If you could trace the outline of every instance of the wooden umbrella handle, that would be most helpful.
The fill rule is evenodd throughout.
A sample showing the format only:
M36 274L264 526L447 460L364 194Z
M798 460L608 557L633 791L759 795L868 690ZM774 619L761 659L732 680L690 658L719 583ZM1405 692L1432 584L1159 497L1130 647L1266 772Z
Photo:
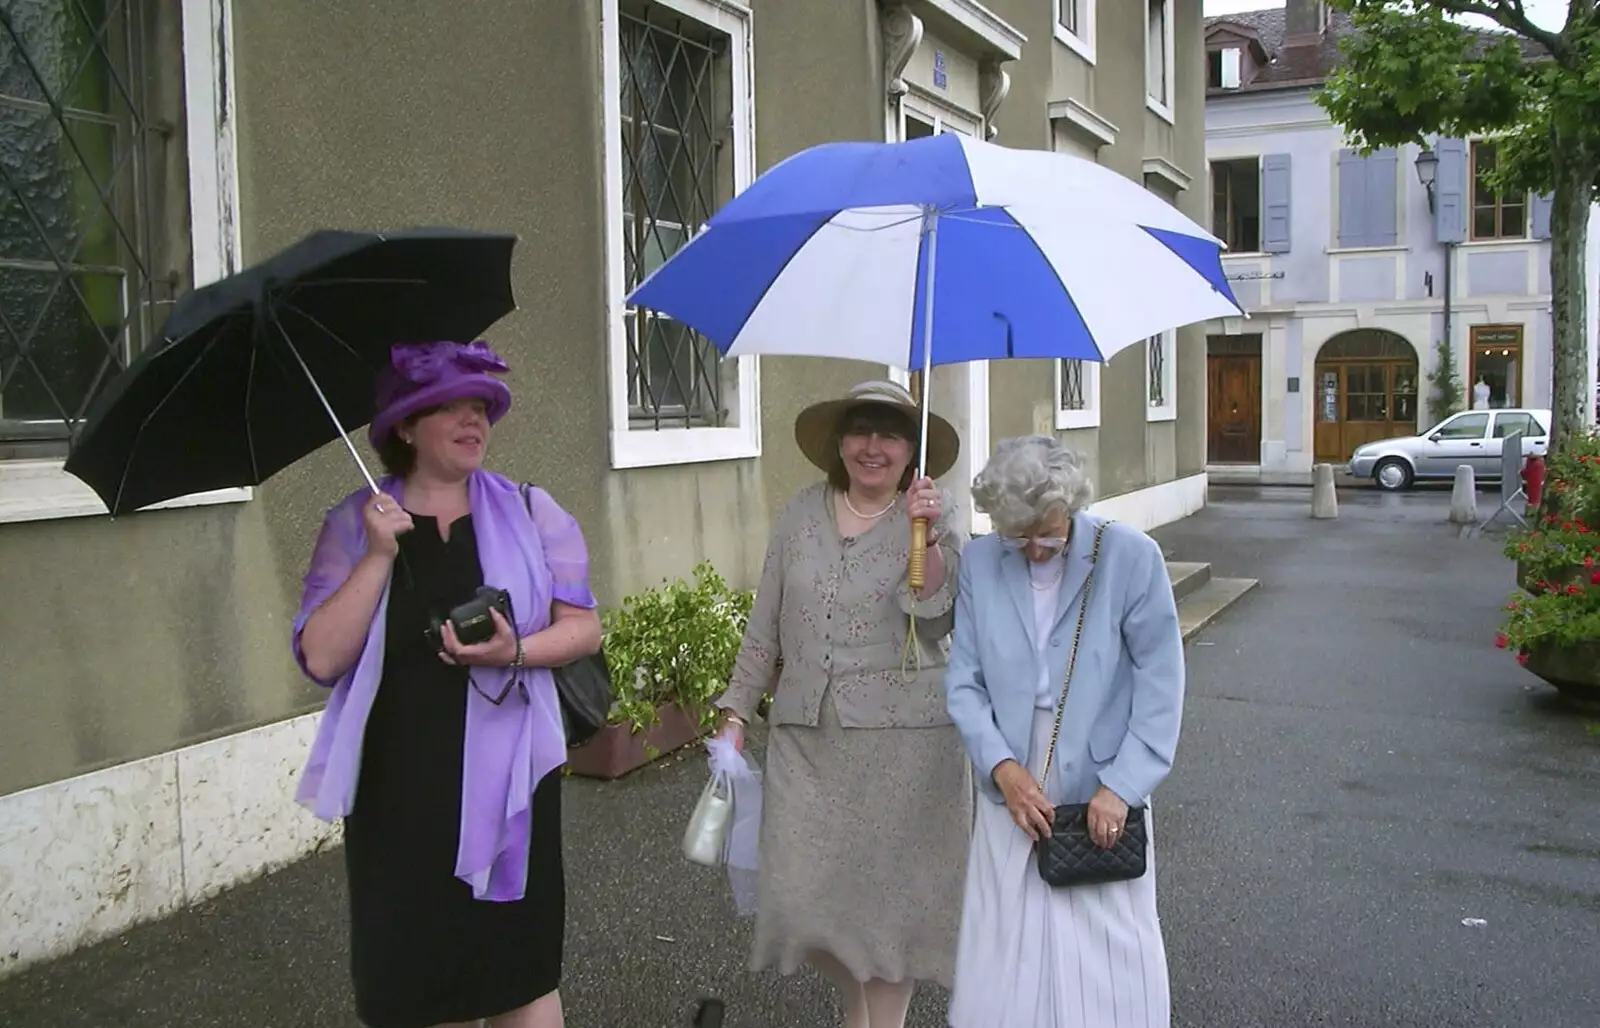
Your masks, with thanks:
M913 597L922 589L925 583L925 558L927 542L928 518L914 518L911 523L911 542L908 566L908 584Z

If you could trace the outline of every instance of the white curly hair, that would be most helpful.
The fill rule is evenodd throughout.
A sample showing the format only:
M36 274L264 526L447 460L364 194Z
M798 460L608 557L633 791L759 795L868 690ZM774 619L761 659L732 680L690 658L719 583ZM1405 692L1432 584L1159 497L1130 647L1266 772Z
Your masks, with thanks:
M972 497L978 510L989 515L996 531L1003 535L1020 535L1056 510L1063 509L1070 516L1092 503L1094 491L1083 458L1050 435L1028 435L1001 440L985 466L973 480Z

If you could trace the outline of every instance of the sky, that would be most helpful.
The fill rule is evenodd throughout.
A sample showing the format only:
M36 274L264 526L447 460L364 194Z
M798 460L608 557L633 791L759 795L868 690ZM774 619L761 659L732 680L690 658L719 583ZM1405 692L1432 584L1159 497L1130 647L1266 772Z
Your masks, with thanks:
M1525 0L1524 6L1531 20L1542 27L1557 29L1564 23L1567 6L1566 0ZM1254 10L1281 8L1285 5L1283 0L1204 0L1204 14L1208 16ZM1481 19L1467 18L1469 23L1481 23Z

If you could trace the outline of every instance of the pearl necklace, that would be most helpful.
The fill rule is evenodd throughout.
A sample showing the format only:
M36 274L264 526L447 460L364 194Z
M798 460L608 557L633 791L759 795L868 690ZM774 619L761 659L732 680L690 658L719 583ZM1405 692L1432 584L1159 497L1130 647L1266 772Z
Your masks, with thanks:
M846 491L841 493L844 504L851 513L859 519L871 521L880 518L889 512L896 504L898 497L892 498L889 503L876 513L865 514L857 510L851 502L848 492Z

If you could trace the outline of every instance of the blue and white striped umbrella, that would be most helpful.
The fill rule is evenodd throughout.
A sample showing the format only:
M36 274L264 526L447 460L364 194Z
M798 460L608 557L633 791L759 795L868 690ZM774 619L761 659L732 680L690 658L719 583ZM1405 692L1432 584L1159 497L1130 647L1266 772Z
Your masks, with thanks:
M951 133L902 143L828 143L803 151L772 167L710 218L703 230L645 279L626 300L681 321L707 337L727 356L778 354L860 359L905 368L1011 357L1105 359L1129 345L1184 324L1243 313L1224 278L1220 242L1159 196L1099 164L1062 154L1007 148ZM933 345L922 346L931 316Z

